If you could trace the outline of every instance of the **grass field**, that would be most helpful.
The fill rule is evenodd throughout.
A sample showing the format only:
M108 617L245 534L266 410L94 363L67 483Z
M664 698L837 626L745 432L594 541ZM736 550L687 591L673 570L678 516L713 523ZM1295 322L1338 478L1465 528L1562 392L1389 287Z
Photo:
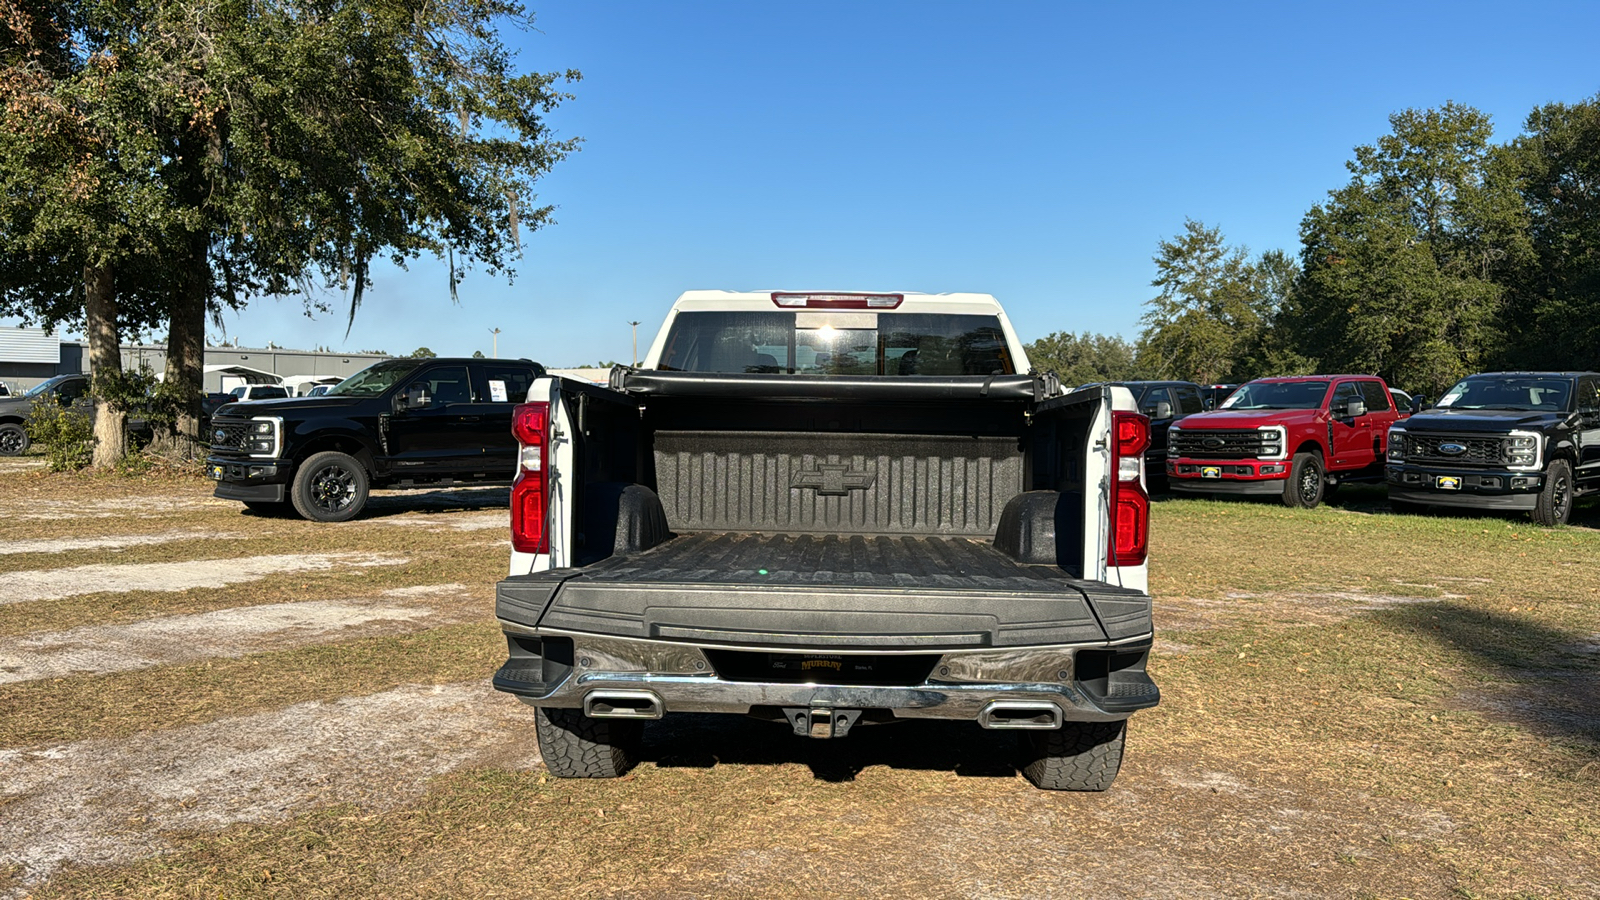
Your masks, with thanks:
M0 470L0 896L253 897L593 896L598 897L1586 897L1600 894L1600 509L1580 510L1580 526L1547 531L1509 517L1390 515L1379 490L1346 490L1334 506L1299 512L1264 503L1169 500L1155 504L1152 562L1162 706L1133 718L1123 773L1111 791L1097 796L1038 792L1016 774L1004 736L931 722L861 729L843 742L805 741L753 720L688 717L651 725L643 765L619 782L551 780L539 764L529 709L486 687L505 650L492 616L493 585L505 568L504 489L380 495L361 521L332 526L246 514L195 479L60 477L15 464Z

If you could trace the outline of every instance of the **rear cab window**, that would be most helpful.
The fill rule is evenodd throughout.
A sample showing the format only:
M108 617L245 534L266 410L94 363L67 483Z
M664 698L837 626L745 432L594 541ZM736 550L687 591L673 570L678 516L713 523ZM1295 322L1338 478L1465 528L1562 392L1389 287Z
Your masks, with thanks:
M477 367L483 376L474 400L481 403L524 403L536 375L532 366L497 363L486 363Z
M728 374L788 374L865 376L926 375L939 376L1016 374L998 316L978 315L807 310L803 311L684 311L675 316L659 365L660 370Z
M1364 381L1359 383L1361 392L1368 412L1387 412L1393 408L1389 392L1377 381Z
M1178 414L1184 416L1204 412L1204 403L1198 388L1193 386L1185 385L1179 385L1175 389L1178 401Z

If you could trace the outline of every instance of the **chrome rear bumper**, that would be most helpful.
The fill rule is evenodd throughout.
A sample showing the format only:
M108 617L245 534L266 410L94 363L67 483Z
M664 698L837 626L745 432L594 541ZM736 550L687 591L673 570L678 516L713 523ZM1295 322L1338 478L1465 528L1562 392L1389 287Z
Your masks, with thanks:
M512 656L494 677L494 686L538 707L580 708L597 717L656 718L667 712L748 714L757 709L822 708L889 711L894 717L974 721L987 728L1055 728L1065 721L1116 721L1159 703L1159 691L1144 669L1151 641L1149 635L1116 644L953 651L942 653L928 678L920 684L892 686L728 679L717 672L704 649L728 649L813 655L803 651L774 651L770 648L704 648L695 645L537 630L504 621ZM822 653L852 652L829 647Z

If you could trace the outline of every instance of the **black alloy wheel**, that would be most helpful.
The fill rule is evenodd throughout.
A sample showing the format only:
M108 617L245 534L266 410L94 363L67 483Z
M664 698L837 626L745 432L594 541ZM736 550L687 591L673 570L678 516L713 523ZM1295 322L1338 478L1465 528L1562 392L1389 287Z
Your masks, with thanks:
M1319 467L1312 465L1306 465L1303 470L1297 482L1297 486L1300 502L1307 507L1315 506L1320 499L1321 484L1323 477Z
M1547 526L1564 525L1570 520L1573 504L1571 468L1567 460L1557 459L1550 462L1545 478L1545 484L1538 497L1531 517L1536 524Z
M1320 455L1309 452L1302 452L1294 455L1289 478L1285 485L1282 499L1285 505L1294 508L1314 508L1320 504L1323 498L1326 478Z
M330 451L315 454L303 462L295 476L291 493L291 499L296 510L305 518L325 522L342 522L355 517L364 507L368 498L368 475L360 462L345 453Z
M348 468L338 464L330 464L322 467L313 474L311 481L312 502L321 511L327 514L337 514L346 510L353 503L355 474Z
M18 456L23 454L29 446L29 440L26 432L21 425L9 424L0 425L0 456Z

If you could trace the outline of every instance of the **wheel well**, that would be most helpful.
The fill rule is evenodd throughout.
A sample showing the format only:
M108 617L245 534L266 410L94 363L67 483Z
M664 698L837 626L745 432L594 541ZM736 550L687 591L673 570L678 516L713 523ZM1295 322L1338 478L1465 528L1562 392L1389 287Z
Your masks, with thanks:
M1295 448L1294 452L1291 456L1304 452L1311 452L1321 456L1323 455L1321 445L1314 441L1303 441L1300 445Z
M327 451L334 451L344 453L356 459L367 471L369 479L373 473L374 463L371 451L359 440L344 436L332 436L309 441L295 456L295 462L297 466L316 453Z
M25 419L13 416L7 416L9 417L0 418L0 425L14 424L19 425L25 425Z

